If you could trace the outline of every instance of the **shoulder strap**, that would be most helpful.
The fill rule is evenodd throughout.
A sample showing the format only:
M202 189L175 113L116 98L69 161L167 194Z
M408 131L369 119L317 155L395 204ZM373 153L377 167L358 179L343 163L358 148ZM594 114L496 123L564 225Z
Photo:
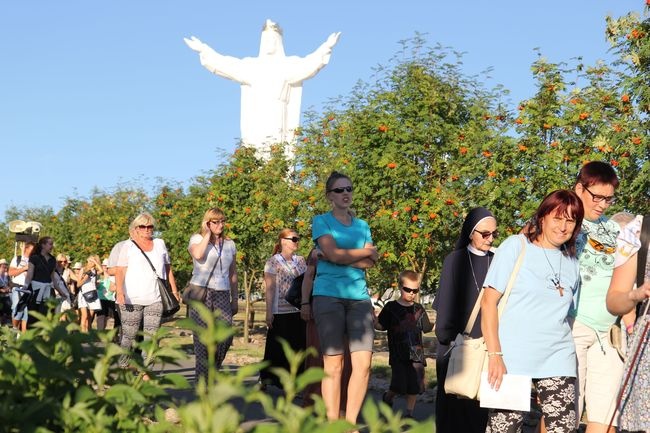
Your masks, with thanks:
M650 242L650 214L646 214L643 219L641 230L640 237L641 246L638 252L637 259L637 274L636 279L637 287L641 287L643 285L645 276L645 271L648 253L648 246Z
M218 251L218 257L214 264L208 277L205 284L206 288L213 274L217 264L220 262L223 248L223 239L221 239L220 249ZM214 247L212 248L217 248L213 245L215 244L209 243Z
M149 258L141 247L133 240L131 240L141 252L151 267L154 273L158 276L157 272L154 266Z
M524 258L526 247L526 242L523 235L520 238L522 247L510 277L503 295L498 306L498 317L502 315L504 309L516 278ZM464 335L469 335L475 323L480 309L480 305L485 289L482 288L478 296L475 304L464 331Z

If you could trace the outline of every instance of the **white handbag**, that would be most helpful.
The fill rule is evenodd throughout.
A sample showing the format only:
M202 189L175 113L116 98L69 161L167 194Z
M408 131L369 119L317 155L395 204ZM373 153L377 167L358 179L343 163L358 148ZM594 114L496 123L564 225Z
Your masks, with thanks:
M487 370L487 348L483 337L475 338L470 337L470 333L477 318L485 288L480 292L463 333L458 334L450 349L450 355L445 382L445 392L465 398L478 400L481 375L482 371ZM526 240L521 236L522 248L498 307L498 316L501 316L524 257Z

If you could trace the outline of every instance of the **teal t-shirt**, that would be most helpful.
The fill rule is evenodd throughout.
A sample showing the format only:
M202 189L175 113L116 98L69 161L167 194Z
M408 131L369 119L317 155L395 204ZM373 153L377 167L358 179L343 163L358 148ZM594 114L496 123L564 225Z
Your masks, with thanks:
M614 252L597 251L587 240L591 236L598 238L602 241L609 239L608 243L616 245L616 240L620 230L618 224L601 216L596 223L585 222L578 238L578 246L581 280L580 289L577 297L576 308L571 314L580 322L600 332L605 332L616 321L616 317L608 312L606 306L606 296L614 269L615 257ZM587 235L586 230L587 223L593 233Z
M328 296L354 300L364 300L369 299L369 295L364 270L345 265L341 265L319 259L317 267L317 273L313 289L313 296ZM349 226L342 224L330 213L314 216L312 223L312 239L316 242L320 237L328 234L332 236L338 248L345 249L351 249L364 248L366 244L372 243L370 228L366 222L357 218L353 218Z
M522 235L515 235L506 239L497 250L484 282L484 286L490 286L503 294L522 247L521 238L526 242L525 256L514 283L503 314L499 321L499 337L504 360L508 373L526 375L535 378L543 378L559 376L576 377L576 359L575 348L568 317L578 285L579 273L577 260L563 255L560 250L541 248L531 243ZM560 273L560 285L564 288L562 297L553 282L556 273Z
M115 292L110 291L109 289L111 282L111 277L107 278L103 278L98 281L97 285L98 295L100 299L105 300L111 301L115 301Z

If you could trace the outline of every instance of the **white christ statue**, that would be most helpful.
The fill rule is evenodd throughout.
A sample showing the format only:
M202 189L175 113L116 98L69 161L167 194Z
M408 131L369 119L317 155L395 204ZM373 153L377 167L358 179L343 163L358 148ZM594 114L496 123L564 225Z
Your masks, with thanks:
M294 132L299 125L302 88L303 81L316 75L329 61L332 51L340 36L340 32L332 33L325 42L312 53L304 57L286 56L283 48L282 31L276 23L266 19L261 36L260 48L258 57L246 57L241 59L220 54L194 36L183 39L189 47L200 54L200 62L207 69L215 74L237 82L241 84L241 116L240 120L241 140L243 144L252 146L265 155L272 144L281 143L289 143L288 155L292 154L290 147L294 140Z

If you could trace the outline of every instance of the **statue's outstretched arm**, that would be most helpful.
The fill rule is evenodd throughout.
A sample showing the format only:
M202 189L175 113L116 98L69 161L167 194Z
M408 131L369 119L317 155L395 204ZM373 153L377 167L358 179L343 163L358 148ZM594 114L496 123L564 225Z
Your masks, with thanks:
M292 72L290 79L288 80L288 84L295 84L303 81L316 75L317 72L329 63L333 47L337 44L341 34L341 32L335 32L330 35L326 41L313 52L303 58L299 59L299 63Z
M207 69L213 73L242 84L248 84L247 72L244 64L241 59L229 56L221 55L209 46L194 36L188 38L184 38L185 43L193 50L199 53L201 64Z

